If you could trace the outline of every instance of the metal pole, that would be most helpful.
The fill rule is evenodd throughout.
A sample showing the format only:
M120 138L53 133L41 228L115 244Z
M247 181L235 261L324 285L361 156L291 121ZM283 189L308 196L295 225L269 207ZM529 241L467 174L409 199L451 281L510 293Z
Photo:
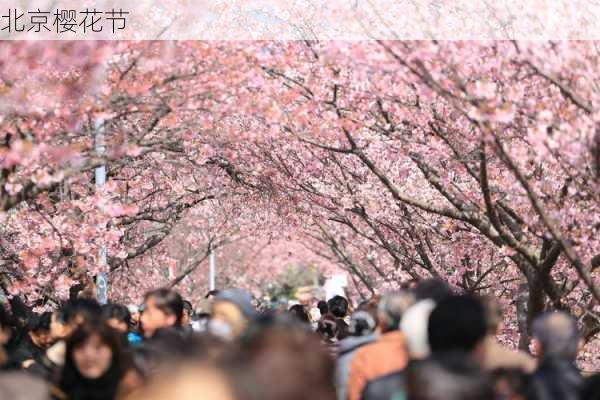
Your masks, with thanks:
M107 256L107 250L104 241L104 236L100 239L102 244L99 250L99 262L100 272L96 278L96 283L97 297L100 304L106 304L108 300L107 292L108 288L108 278L106 274ZM104 140L104 121L101 117L95 120L95 149L97 156L103 156L106 150ZM97 188L101 188L106 182L106 165L101 165L95 169L95 182Z
M215 290L216 284L216 273L215 258L215 254L214 250L211 245L209 252L209 263L210 267L209 278L209 290Z

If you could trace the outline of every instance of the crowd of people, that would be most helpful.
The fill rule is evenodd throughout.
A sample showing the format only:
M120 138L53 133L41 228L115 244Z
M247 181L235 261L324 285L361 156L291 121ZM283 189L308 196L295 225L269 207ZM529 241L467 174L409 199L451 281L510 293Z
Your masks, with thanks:
M587 400L600 400L600 375L583 377L575 363L581 343L576 320L563 312L550 312L539 317L532 324L533 354L505 347L496 339L503 320L503 311L495 299L453 292L445 283L435 280L425 280L410 288L365 301L353 307L345 297L339 296L313 304L295 304L288 309L275 309L257 303L244 290L228 289L208 293L209 308L202 313L175 291L162 288L147 293L141 306L113 304L101 305L92 299L80 298L70 300L54 311L41 314L25 313L16 306L0 307L0 400L191 400L195 399L226 400Z

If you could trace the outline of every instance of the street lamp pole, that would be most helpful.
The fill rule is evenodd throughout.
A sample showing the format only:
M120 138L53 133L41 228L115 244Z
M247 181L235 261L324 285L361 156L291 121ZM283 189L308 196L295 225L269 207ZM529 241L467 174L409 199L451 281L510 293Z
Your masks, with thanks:
M99 263L100 271L96 278L96 286L97 298L100 304L106 304L108 300L107 292L108 290L108 277L106 273L107 259L107 251L104 236L100 239L102 244L99 250ZM94 138L96 154L100 157L104 155L106 150L104 136L104 119L98 117L95 122ZM106 181L106 165L101 165L95 169L95 183L97 188L102 188Z

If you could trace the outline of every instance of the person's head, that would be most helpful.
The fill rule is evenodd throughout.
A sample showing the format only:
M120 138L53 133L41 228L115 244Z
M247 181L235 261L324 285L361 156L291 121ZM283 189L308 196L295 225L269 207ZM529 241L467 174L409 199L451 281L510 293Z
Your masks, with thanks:
M483 296L481 300L485 310L486 315L486 319L487 331L488 335L494 335L498 334L501 328L503 318L502 309L501 305L497 299L491 296Z
M302 322L306 323L310 323L310 318L308 312L307 312L305 307L301 304L294 304L289 310L290 315L294 316L295 317Z
M50 331L53 340L61 340L66 338L81 324L95 318L102 313L102 307L94 300L82 298L77 299L70 300L52 314L51 318Z
M420 301L409 308L402 318L400 325L400 329L404 334L410 359L426 359L430 354L430 349L428 335L428 326L430 315L435 307L433 300L428 299Z
M234 360L235 368L240 375L232 376L232 380L241 384L237 388L248 400L274 400L335 399L335 389L333 385L334 364L329 354L321 344L318 336L303 324L285 314L268 317L261 323L254 324L248 335L242 337L240 354Z
M348 330L351 336L366 336L374 333L375 329L377 325L376 320L368 311L358 310L352 314Z
M235 338L241 335L245 330L249 322L256 316L256 312L251 303L251 296L245 291L238 289L228 289L219 292L216 297L212 305L212 320L224 325L228 328L230 335Z
M447 283L439 279L432 278L430 279L426 279L418 282L414 289L414 293L416 301L420 301L428 299L432 300L437 303L453 295L452 291Z
M430 315L428 326L428 337L431 350L434 355L439 353L455 351L460 351L475 356L475 352L483 339L486 335L487 329L484 308L480 301L474 297L469 295L451 296L440 302L433 310Z
M181 324L182 326L186 326L190 324L191 322L191 317L193 313L193 306L191 302L187 300L183 300L183 312Z
M349 305L348 300L342 296L336 295L330 299L327 303L328 309L333 316L337 318L345 318L348 313Z
M109 326L121 333L127 333L131 325L131 316L127 307L123 305L119 304L108 304L103 307L103 316Z
M448 353L430 358L409 363L406 372L406 391L408 400L476 400L493 399L493 390L489 378L469 360L469 355L461 353Z
M137 327L139 324L141 315L139 306L134 304L131 304L127 306L127 308L131 317L131 323L132 327Z
M240 398L235 396L232 388L225 374L220 370L211 366L189 365L185 365L156 377L147 386L136 392L127 399L134 400L195 400L199 399L222 400L234 400Z
M322 300L320 300L317 304L317 308L318 308L321 314L321 316L323 316L329 313L328 303L326 301Z
M52 337L50 331L52 312L46 312L42 314L36 314L32 315L29 321L28 326L29 335L31 339L35 345L41 348L45 348L49 346L52 340Z
M332 315L326 315L319 320L316 332L325 340L332 340L337 338L339 330L339 327L336 320Z
M401 319L403 315L414 302L412 295L407 292L398 292L394 293L390 293L382 297L379 303L378 310L378 325L379 329L383 334L391 331L398 330Z
M103 383L102 388L95 388L112 394L116 391L116 387L127 366L121 346L122 342L118 332L106 325L102 319L88 321L79 326L72 334L67 341L66 348L65 364L61 374L59 386L70 398L73 392L92 382Z
M574 362L577 356L580 337L576 322L569 314L562 312L550 312L540 316L533 322L532 329L532 334L539 346L538 350L541 359L555 359Z
M157 329L163 328L180 326L183 313L183 301L181 297L177 292L165 288L161 288L149 292L145 295L143 312L141 316L141 322L143 333L145 337L151 337Z

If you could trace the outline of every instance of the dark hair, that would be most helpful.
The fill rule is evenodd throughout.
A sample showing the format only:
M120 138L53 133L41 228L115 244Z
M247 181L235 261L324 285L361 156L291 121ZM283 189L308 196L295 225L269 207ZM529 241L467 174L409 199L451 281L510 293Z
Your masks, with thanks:
M2 304L0 304L0 329L8 329L12 326L10 315L6 309L4 308Z
M326 301L322 300L320 300L317 305L317 307L319 310L322 316L328 314L329 310L328 304Z
M45 312L41 314L33 314L30 318L28 322L28 330L31 332L49 331L50 329L51 320L52 312Z
M188 312L191 315L193 312L193 306L191 302L187 300L183 300L183 306L184 310Z
M108 304L103 307L103 317L105 320L114 319L124 323L130 328L132 322L131 319L131 315L127 307L123 305L119 304Z
M595 373L597 374L591 376L585 380L583 388L581 394L581 400L590 399L600 399L600 373Z
M180 325L183 313L183 300L177 292L166 288L160 288L146 293L144 299L145 303L151 297L155 300L156 306L159 309L164 313L168 315L174 315L176 318L176 325Z
M347 299L341 296L337 295L328 301L327 305L328 305L329 312L338 318L343 318L347 316L349 304Z
M433 354L448 351L460 351L471 353L475 347L486 335L487 331L485 313L483 306L475 297L468 295L462 295L460 296L452 296L441 302L435 307L430 316L428 326L428 336L431 349Z
M301 304L295 304L289 309L289 313L293 316L297 318L301 321L306 323L310 323L310 319L305 307Z
M56 317L58 321L64 324L69 324L74 321L78 317L82 317L84 321L96 318L102 313L102 308L98 302L91 299L80 298L68 301L56 311Z
M326 315L319 320L318 325L316 332L321 335L325 339L332 339L337 337L339 329L336 319L330 315Z
M442 301L447 298L453 295L453 293L449 285L445 282L439 279L430 278L432 279L426 279L418 282L414 290L415 299L418 301L430 299L437 303Z
M219 290L214 289L216 290L210 290L205 296L205 298L208 298L212 296L214 297L218 295L219 294Z
M406 370L406 390L408 400L478 400L494 398L492 387L488 378L469 358L468 354L460 353L448 353L423 360L411 361Z
M59 389L65 393L68 398L74 400L91 398L114 399L119 383L130 365L129 360L122 348L122 340L119 334L99 319L95 319L86 322L79 326L68 339L66 345L65 363L59 379ZM81 346L94 335L98 335L103 343L110 347L112 354L111 364L108 370L99 378L91 380L82 376L75 363L73 356L74 350Z

